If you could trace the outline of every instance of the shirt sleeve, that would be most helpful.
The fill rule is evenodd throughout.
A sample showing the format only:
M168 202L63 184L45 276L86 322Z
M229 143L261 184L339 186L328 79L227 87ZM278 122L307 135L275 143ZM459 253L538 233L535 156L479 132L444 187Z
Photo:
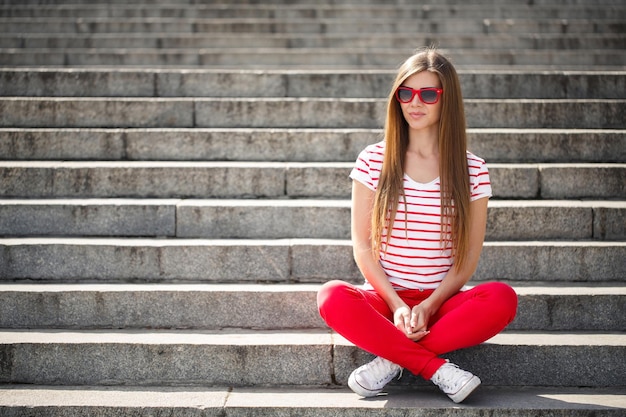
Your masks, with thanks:
M359 155L349 176L352 179L361 183L371 190L375 192L378 180L378 176L372 168L371 153L366 147Z
M470 168L471 174L471 195L470 200L473 201L487 197L487 198L492 197L492 189L487 165L484 160L477 158L471 161L472 168Z

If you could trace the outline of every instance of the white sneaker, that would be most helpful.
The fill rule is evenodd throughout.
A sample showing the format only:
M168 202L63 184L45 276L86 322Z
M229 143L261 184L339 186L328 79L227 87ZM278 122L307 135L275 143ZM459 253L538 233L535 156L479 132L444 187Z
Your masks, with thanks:
M481 383L480 379L476 376L469 372L461 369L456 365L448 362L441 366L430 380L436 385L456 403L460 403L480 385Z
M386 384L390 382L395 376L399 374L402 368L394 363L377 356L374 360L358 368L351 373L348 382L349 387L356 393L363 397L373 397L380 393Z

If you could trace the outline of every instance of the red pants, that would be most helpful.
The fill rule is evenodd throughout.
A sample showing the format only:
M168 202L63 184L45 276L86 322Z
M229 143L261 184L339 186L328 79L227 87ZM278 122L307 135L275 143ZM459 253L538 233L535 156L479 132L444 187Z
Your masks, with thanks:
M408 339L404 333L396 328L393 322L393 313L375 291L363 290L343 281L330 281L323 285L318 294L317 299L320 315L332 329L360 348L373 354L389 360L428 380L446 361L438 356L448 352L480 344L502 331L515 317L517 306L517 296L510 286L497 282L481 284L469 290L460 292L448 299L430 320L428 329L430 333L417 342ZM407 305L411 308L427 298L434 290L405 290L397 292Z

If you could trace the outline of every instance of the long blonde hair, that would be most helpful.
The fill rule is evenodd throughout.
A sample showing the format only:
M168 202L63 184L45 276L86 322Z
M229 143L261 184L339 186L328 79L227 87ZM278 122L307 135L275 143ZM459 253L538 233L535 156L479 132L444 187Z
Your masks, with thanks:
M409 141L409 129L400 106L395 97L395 91L406 79L415 74L424 71L435 73L439 77L443 91L440 99L442 103L439 125L439 172L441 192L441 242L442 250L451 246L455 268L460 269L467 258L469 235L470 189L466 150L467 145L466 130L466 122L460 83L455 68L448 60L434 49L431 48L419 51L404 62L399 69L388 99L385 127L385 149L382 168L376 193L372 217L372 250L377 259L385 246L384 253L389 241L400 198L405 200L404 187L405 158ZM383 230L388 229L386 238L383 243Z

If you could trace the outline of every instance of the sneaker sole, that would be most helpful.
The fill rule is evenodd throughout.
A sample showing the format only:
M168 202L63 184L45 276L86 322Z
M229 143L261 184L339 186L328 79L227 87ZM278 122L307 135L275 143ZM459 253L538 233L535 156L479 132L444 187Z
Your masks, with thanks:
M477 376L473 376L457 393L452 394L448 394L449 398L455 403L459 403L466 399L481 383L481 380Z
M353 372L349 377L348 385L352 391L361 396L366 398L375 396L379 394L382 390L377 390L375 391L369 390L363 387L357 382Z

